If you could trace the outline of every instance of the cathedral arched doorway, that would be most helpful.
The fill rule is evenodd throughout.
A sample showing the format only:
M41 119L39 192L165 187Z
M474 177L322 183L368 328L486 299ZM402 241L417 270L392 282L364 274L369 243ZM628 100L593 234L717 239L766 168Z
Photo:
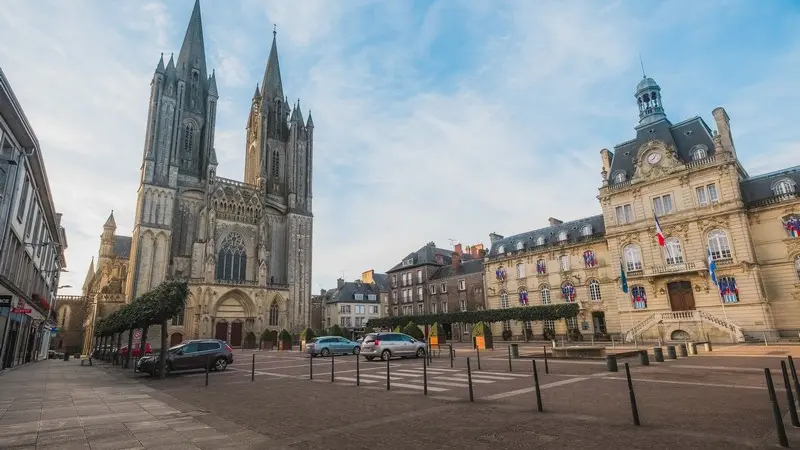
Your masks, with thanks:
M242 343L243 335L243 323L237 320L231 323L231 329L229 343L232 347L241 347Z
M229 331L228 322L223 320L216 322L215 329L214 338L228 342L228 329Z
M170 347L173 347L180 344L183 340L183 334L179 332L178 332L171 334L170 341Z
M251 331L246 334L244 344L244 348L250 349L254 349L256 346L256 338L255 334Z
M244 340L244 323L248 317L253 317L255 314L253 302L246 294L235 288L221 297L215 306L214 311L214 315L216 318L214 333L215 338L226 341L232 347L241 347Z

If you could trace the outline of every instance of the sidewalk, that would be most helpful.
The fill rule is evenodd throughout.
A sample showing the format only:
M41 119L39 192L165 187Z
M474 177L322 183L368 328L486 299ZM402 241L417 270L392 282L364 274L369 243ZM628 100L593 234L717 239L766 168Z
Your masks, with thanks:
M179 402L120 374L106 371L103 362L92 367L81 366L79 361L48 360L9 371L0 378L0 448L5 449L115 450L126 449L219 449L248 448L255 434L222 419L206 416L206 412L184 403Z

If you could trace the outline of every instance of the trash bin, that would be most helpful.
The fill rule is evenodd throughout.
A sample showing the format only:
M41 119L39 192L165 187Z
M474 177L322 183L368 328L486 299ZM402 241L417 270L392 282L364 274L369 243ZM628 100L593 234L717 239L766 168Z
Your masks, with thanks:
M511 350L511 357L514 358L519 358L519 344L510 344Z
M64 353L64 361L69 361L69 353Z

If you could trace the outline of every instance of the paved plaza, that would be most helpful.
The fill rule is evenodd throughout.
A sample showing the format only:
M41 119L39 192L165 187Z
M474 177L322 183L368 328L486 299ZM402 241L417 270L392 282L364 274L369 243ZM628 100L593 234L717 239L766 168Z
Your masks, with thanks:
M475 351L458 345L452 369L445 352L425 370L421 359L392 360L389 365L390 391L386 385L386 362L356 362L356 357L313 358L313 382L309 358L300 352L236 351L235 361L226 372L206 374L202 372L176 374L163 381L101 362L89 367L74 361L47 361L16 369L0 377L0 448L29 449L212 449L448 448L485 449L627 448L646 449L699 448L751 449L777 448L775 426L762 368L770 367L791 445L800 445L800 433L791 426L780 368L782 356L799 353L800 347L724 347L711 353L642 366L637 359L620 360L620 372L608 372L601 360L549 360L546 374L543 359L536 358L544 413L537 412L531 358L513 359L510 372L505 346L482 352L479 370ZM642 426L633 426L624 363L629 362ZM473 383L474 403L469 400L469 377ZM523 347L522 354L535 354L533 347ZM14 388L26 379L24 392ZM466 371L466 356L470 356L471 371ZM428 395L424 395L426 371Z

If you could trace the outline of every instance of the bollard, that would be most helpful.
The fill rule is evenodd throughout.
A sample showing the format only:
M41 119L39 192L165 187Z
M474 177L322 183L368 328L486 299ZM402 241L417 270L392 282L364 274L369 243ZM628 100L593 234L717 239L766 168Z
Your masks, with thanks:
M335 356L332 352L331 357L331 383L333 383L335 378Z
M205 386L208 386L209 382L210 359L210 357L207 357L206 359L205 370Z
M427 364L423 358L423 387L424 395L428 395L427 369L428 363Z
M309 355L309 379L312 380L313 380L313 355Z
M480 355L480 350L476 345L477 361L477 366L478 364L477 370L481 370Z
M617 360L616 355L607 355L606 358L606 370L610 372L617 372L618 370ZM626 365L627 367L627 362Z
M707 340L704 344L705 351L708 352L712 352L712 346L711 342Z
M466 360L467 365L468 385L470 402L473 402L474 400L473 386L471 372L470 359L468 356Z
M764 371L768 390L773 411L773 415L776 427L776 431L778 436L780 445L783 447L789 447L788 439L786 433L777 399L769 368L765 368Z
M786 392L788 406L793 427L800 427L800 419L798 419L798 415L790 381L785 361L781 360L781 366L782 374Z
M689 343L688 351L689 355L696 355L698 354L697 345L696 343Z
M795 392L799 400L800 398L800 382L798 378L797 372L791 355L788 356L789 365L795 389Z
M667 358L670 359L677 359L676 349L674 345L668 345L667 348Z
M634 425L636 426L640 426L640 422L638 409L634 392L630 373L629 364L625 362L626 375L627 381L632 412Z
M513 371L512 367L511 352L511 347L509 344L508 349L508 368L509 372L511 372Z
M391 383L390 382L390 356L386 361L386 387L387 391L390 390Z
M360 360L359 356L361 356L357 354L355 355L356 363L356 385L360 387Z
M452 344L449 344L450 362L450 368L453 368L454 366L454 350L453 352Z
M664 362L663 348L661 347L654 347L653 350L654 356L654 360L657 362Z
M252 360L251 375L251 382L254 381L255 369L255 352L252 356Z
M549 369L547 355L547 350L546 346L543 346L544 354L545 373L548 374L549 374Z
M537 408L538 412L543 412L541 396L539 384L538 375L535 358L532 362L534 380L536 392Z
M650 365L649 364L649 356L647 351L646 350L642 350L639 354L640 360L640 364L644 366Z
M682 357L686 357L688 356L687 351L687 345L685 344L681 344L678 346L679 354Z

